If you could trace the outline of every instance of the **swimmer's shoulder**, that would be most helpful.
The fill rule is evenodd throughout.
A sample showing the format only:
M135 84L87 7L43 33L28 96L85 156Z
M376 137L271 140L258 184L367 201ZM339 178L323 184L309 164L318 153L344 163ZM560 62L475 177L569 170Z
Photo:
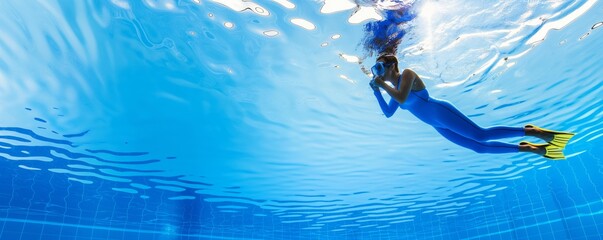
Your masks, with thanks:
M418 74L411 69L407 68L403 70L402 74L413 74L415 77L415 79L411 88L411 91L420 91L426 89L426 87L424 83Z

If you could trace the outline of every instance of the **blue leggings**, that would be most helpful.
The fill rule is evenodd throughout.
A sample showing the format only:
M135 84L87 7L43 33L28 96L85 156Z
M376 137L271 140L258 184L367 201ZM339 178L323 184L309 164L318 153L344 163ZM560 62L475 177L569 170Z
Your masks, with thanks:
M521 127L515 127L499 126L484 128L477 125L450 103L446 101L430 97L426 89L423 90L410 92L407 99L401 106L393 98L388 105L379 91L375 91L375 95L385 115L391 117L398 107L409 110L414 115L422 121L431 125L442 135L449 140L459 145L473 150L479 153L505 153L518 152L520 147L516 144L512 144L489 140L512 137L520 137L525 136L525 130Z
M525 130L521 127L517 127L497 126L484 128L477 125L450 103L446 101L429 97L426 89L418 92L412 92L408 95L415 95L415 100L408 108L413 114L425 122L431 125L442 135L449 140L459 145L473 150L479 153L505 153L518 152L520 147L516 144L512 144L489 140L512 137L520 137L525 135Z
M486 141L485 139L494 139L519 136L518 130L511 127L501 127L481 128L473 130L477 134L488 136L481 140L477 140L470 138L448 129L437 127L435 129L443 136L449 140L459 145L473 150L478 153L510 153L519 151L518 145L516 145L495 141ZM521 130L523 132L522 127Z

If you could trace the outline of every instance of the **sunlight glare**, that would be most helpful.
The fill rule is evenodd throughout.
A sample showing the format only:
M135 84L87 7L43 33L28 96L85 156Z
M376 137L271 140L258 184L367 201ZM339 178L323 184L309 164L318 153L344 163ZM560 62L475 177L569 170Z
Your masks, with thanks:
M437 9L436 4L430 1L427 1L423 6L420 12L420 16L427 18L429 20L432 18L435 13Z
M420 18L422 18L424 22L425 21L427 26L426 29L426 37L425 42L426 44L425 49L433 49L433 28L432 19L437 9L437 6L431 1L426 1L426 2L422 7L419 14Z

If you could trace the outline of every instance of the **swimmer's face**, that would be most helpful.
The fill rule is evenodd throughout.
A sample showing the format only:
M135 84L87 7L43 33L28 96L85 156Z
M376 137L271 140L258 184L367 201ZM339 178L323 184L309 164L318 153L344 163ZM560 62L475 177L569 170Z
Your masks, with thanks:
M379 57L376 61L376 63L371 70L372 70L374 75L382 76L386 74L388 72L394 70L392 71L398 72L398 62L396 57L392 55L386 55Z

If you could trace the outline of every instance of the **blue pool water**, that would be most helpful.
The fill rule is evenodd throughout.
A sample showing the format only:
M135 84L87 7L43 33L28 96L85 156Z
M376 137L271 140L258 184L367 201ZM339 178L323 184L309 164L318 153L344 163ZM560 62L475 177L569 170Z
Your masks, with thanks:
M416 15L402 27L407 31L399 47L400 68L412 68L423 78L432 96L450 101L481 126L499 125L522 126L528 123L577 133L566 149L567 160L553 161L531 154L479 154L451 143L409 113L400 110L391 118L384 117L368 85L370 78L361 69L370 67L376 58L363 50L364 24L377 20L393 1L372 1L202 0L10 1L0 1L0 187L0 239L600 239L603 235L603 75L603 2L591 0L569 1L543 0L507 1L405 1ZM504 140L518 144L521 138Z

